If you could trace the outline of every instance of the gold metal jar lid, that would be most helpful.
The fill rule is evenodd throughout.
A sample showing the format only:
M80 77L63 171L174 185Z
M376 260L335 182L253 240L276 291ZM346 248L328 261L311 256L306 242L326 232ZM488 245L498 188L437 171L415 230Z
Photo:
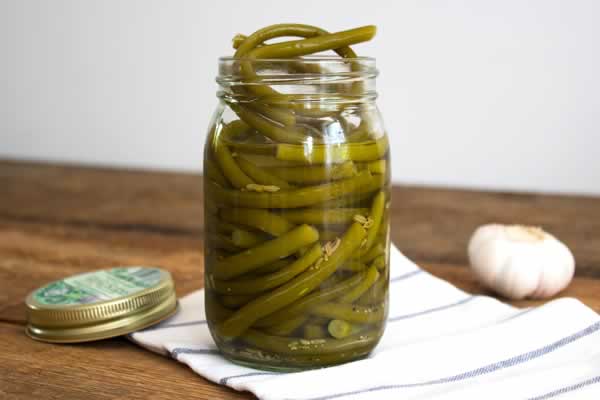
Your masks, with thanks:
M174 314L178 307L173 281L170 273L159 268L134 266L106 269L77 275L53 282L30 293L26 300L28 324L25 331L31 338L45 342L67 343L84 342L124 335L155 324Z

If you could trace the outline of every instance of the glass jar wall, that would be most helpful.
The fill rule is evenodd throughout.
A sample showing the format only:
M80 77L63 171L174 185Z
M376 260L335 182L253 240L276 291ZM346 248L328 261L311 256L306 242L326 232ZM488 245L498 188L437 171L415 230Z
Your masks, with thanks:
M205 224L205 287L207 320L213 338L224 355L235 362L263 369L290 370L327 366L365 357L375 347L383 332L387 314L389 271L389 249L390 159L387 137L375 101L375 60L370 58L309 57L289 59L265 59L221 58L218 82L220 103L211 123L204 156Z

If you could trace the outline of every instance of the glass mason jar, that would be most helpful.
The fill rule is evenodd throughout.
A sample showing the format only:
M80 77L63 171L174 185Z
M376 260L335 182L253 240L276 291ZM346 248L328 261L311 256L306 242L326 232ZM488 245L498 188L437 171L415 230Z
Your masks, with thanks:
M221 58L219 64L219 104L210 126L204 154L205 222L205 301L208 326L217 345L224 356L237 363L257 368L276 370L294 370L327 366L363 358L376 346L384 330L388 307L389 249L390 159L387 138L376 103L375 79L377 72L373 58L306 57L293 59L247 59Z

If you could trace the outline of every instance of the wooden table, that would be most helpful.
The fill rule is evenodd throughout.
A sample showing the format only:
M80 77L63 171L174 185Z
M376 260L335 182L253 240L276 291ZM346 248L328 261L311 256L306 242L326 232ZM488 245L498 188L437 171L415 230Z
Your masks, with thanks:
M233 399L251 397L213 384L194 374L183 365L141 349L121 338L81 345L51 345L34 342L24 335L25 314L23 300L28 292L49 281L72 274L109 266L133 264L161 265L173 272L179 296L202 287L202 199L201 176L159 172L141 172L0 161L0 398L72 399L163 398ZM468 238L476 226L490 222L531 224L542 226L565 241L574 252L578 266L576 279L561 296L574 296L600 312L600 198L481 192L417 187L396 187L392 209L393 241L410 257L431 272L472 293L485 293L466 269L466 246ZM522 305L536 303L525 301L516 303Z

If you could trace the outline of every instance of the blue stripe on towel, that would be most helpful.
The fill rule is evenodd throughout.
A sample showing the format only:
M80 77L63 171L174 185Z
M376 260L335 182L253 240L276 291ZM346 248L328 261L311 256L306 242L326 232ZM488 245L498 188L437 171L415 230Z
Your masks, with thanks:
M220 379L219 383L223 385L226 385L231 379L245 377L257 376L270 375L277 375L281 373L273 372L251 372L249 373L235 375L224 377Z
M561 339L551 344L523 354L456 375L423 382L400 384L383 385L352 391L332 394L308 399L311 400L328 400L357 394L387 390L403 389L436 385L448 383L452 383L484 375L503 369L522 364L550 353L587 336L597 332L600 328L600 322L597 322L576 333Z
M428 314L444 310L463 305L477 298L477 296L469 296L454 303L449 304L432 308L417 312L388 318L388 322L393 322L401 320L408 319Z
M181 348L174 348L170 353L172 358L176 359L177 361L179 354L199 354L220 355L221 353L216 349L201 349L183 348L179 347Z
M568 386L549 392L545 394L528 399L529 400L546 400L560 395L578 390L588 386L594 384L600 383L600 376L597 376L590 379Z

